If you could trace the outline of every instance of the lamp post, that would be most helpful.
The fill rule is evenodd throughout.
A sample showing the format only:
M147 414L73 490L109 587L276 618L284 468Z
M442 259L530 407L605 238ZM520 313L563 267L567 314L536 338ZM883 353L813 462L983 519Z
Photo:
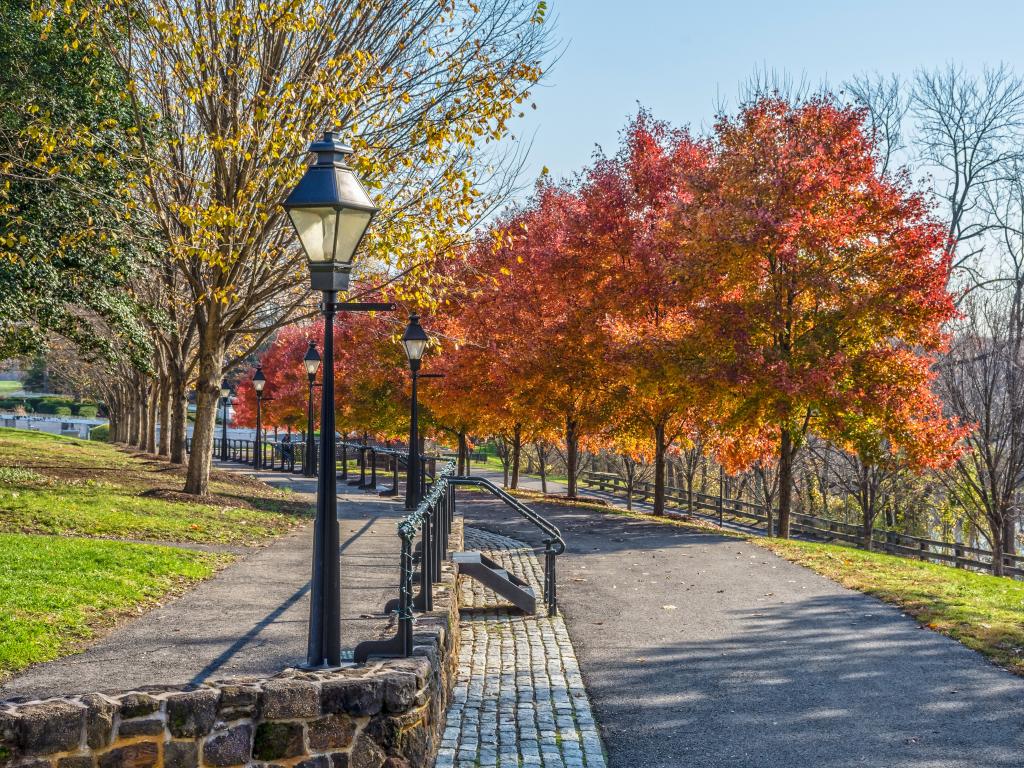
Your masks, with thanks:
M262 457L261 453L262 445L262 437L261 410L263 394L266 383L266 379L261 366L258 366L253 376L252 381L253 388L256 394L257 401L256 422L256 434L254 446L254 457L253 466L255 470L261 469L262 463Z
M341 659L340 636L340 577L335 434L333 337L334 315L340 309L370 309L369 305L340 305L336 303L337 291L347 291L356 251L377 209L346 159L353 150L343 143L337 133L329 131L308 149L316 158L283 204L307 258L313 290L321 291L324 321L322 394L316 517L314 531L310 610L306 666L310 667L339 666Z
M310 340L308 348L303 361L304 366L307 372L308 380L307 427L307 435L303 463L303 475L307 477L315 476L316 472L314 468L315 458L314 424L313 403L313 391L316 374L321 364L321 358L314 341Z
M429 341L429 338L419 322L419 316L413 313L402 337L402 342L409 362L411 374L411 413L409 437L409 449L407 461L406 495L405 504L407 510L415 509L420 499L420 469L418 437L418 396L417 387L422 356Z
M228 407L231 390L226 379L221 383L220 393L222 400L222 433L221 460L225 463L228 459L227 434Z

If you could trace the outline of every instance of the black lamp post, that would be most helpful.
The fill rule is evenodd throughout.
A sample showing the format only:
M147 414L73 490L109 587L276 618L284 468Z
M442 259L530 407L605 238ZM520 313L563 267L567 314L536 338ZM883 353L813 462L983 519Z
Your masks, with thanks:
M321 363L321 358L313 340L311 340L303 361L308 377L307 434L303 466L303 475L307 477L315 476L316 472L314 468L315 456L313 399L314 380Z
M266 383L266 379L261 366L258 366L253 376L252 381L253 388L256 394L257 401L256 422L256 434L254 448L254 456L253 467L257 470L261 469L262 463L262 457L261 453L262 445L262 437L261 410L263 394Z
M421 360L430 339L420 324L418 315L414 314L409 317L409 323L401 339L410 365L411 377L411 414L409 438L409 449L407 461L406 496L405 505L407 510L415 509L420 500L420 471L418 425L418 396L417 387Z
M335 435L333 333L337 291L347 291L356 251L377 209L346 159L353 150L343 143L337 133L328 131L308 148L316 157L283 205L295 229L308 261L312 289L322 291L322 310L324 315L323 366L317 506L314 534L309 627L306 666L311 667L338 666L341 661L340 632L340 576Z
M221 460L225 463L228 459L227 430L228 408L231 390L228 384L227 380L223 380L221 385L220 392L222 403L222 433Z

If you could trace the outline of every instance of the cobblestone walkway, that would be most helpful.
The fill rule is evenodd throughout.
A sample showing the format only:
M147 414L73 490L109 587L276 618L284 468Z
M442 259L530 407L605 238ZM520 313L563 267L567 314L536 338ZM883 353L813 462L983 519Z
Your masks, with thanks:
M562 617L526 616L504 606L494 594L470 579L463 579L461 638L458 678L436 764L436 768L498 768L542 766L546 768L607 768L603 751L571 643ZM480 550L512 572L530 583L539 597L542 593L543 571L532 551L519 540L465 527L466 550Z

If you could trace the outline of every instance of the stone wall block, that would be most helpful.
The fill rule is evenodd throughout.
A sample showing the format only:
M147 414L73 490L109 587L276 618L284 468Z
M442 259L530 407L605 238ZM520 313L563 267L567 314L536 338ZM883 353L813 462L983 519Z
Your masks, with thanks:
M45 755L77 748L83 739L87 709L77 702L55 699L47 701L25 705L19 708L16 724L16 741L21 753L35 755Z
M61 757L57 762L57 768L93 768L94 760L93 755L84 755L80 756Z
M257 726L255 733L252 754L254 759L264 761L285 759L303 755L305 750L303 725L298 722L263 722Z
M197 741L183 740L171 740L164 743L164 759L163 764L164 768L199 768L199 745Z
M168 730L175 738L194 738L207 735L215 725L221 694L217 689L204 688L197 690L169 695L166 700Z
M202 759L204 763L214 766L222 767L246 764L250 761L253 732L252 725L242 724L214 734L205 739L202 751Z
M17 737L17 727L18 715L14 712L0 709L0 768L8 765L18 757Z
M218 717L227 721L231 721L241 719L254 718L258 715L260 690L258 686L251 684L226 684L221 687L221 694L218 711Z
M320 712L320 689L318 683L302 680L283 679L270 681L263 686L260 711L261 717L268 720L281 719L292 719L318 716Z
M147 716L159 711L161 704L159 700L148 694L139 692L132 692L119 697L120 711L122 719L128 719Z
M403 756L408 758L416 765L427 765L432 743L426 721L426 710L415 710L401 715L391 716L382 714L372 718L365 728L365 734L373 740L389 756Z
M321 706L323 712L333 714L346 713L356 716L371 716L380 712L383 705L383 683L377 678L350 678L338 680L325 681L321 687Z
M162 736L164 733L164 724L162 720L153 718L147 718L145 719L139 719L125 720L120 723L118 730L118 738L123 739L141 736L153 736L157 735Z
M115 748L99 756L98 763L99 768L155 768L159 761L159 748L156 742L140 742L121 747Z
M109 746L113 740L115 718L120 708L119 702L101 694L88 694L80 697L81 703L87 708L86 721L86 741L89 748L98 749Z
M417 679L415 675L401 672L389 672L380 678L383 684L383 710L392 713L405 712L414 704L418 690Z
M350 753L348 768L381 768L387 756L373 740L363 732L358 737Z
M324 752L348 747L352 742L356 729L356 724L348 715L342 714L328 715L308 723L307 734L310 749L316 752Z

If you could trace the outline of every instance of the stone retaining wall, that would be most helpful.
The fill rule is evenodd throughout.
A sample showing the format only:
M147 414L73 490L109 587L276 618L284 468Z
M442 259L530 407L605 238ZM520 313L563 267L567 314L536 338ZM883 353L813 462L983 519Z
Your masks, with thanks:
M434 613L417 615L413 658L372 661L365 666L320 673L287 670L271 678L222 680L188 690L153 688L119 694L92 693L68 698L0 704L0 768L223 768L244 765L289 766L300 768L425 768L434 762L457 667L459 634L456 571L450 563L442 565L442 583L435 588ZM451 548L462 549L462 524L458 519L453 527Z

